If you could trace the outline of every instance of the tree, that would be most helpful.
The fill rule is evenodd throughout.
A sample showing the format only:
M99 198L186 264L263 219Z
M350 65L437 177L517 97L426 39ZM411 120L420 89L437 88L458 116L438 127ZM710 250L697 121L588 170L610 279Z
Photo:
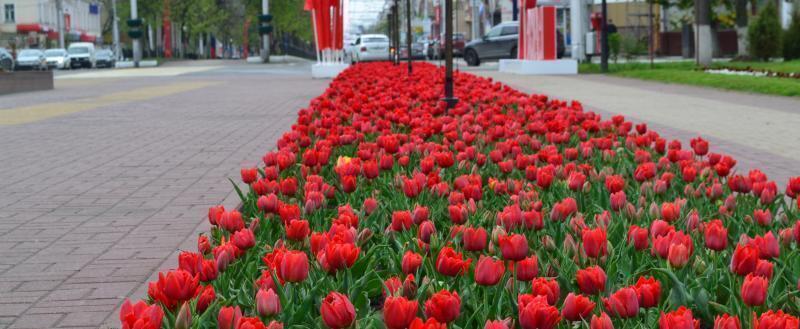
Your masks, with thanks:
M735 9L736 22L736 26L738 49L738 55L743 56L748 54L747 34L748 18L747 6L748 0L736 0Z
M697 51L698 64L704 66L708 66L711 64L713 56L713 48L712 31L710 23L711 19L711 11L710 0L695 0L695 11L697 26L697 43L696 47Z
M750 52L753 57L767 61L772 57L776 57L780 55L782 46L781 38L782 30L778 16L777 10L775 5L772 1L768 1L748 29L748 35Z
M785 33L784 45L784 49L783 53L785 61L800 59L800 8L796 8L793 12L792 18L792 22L789 28Z

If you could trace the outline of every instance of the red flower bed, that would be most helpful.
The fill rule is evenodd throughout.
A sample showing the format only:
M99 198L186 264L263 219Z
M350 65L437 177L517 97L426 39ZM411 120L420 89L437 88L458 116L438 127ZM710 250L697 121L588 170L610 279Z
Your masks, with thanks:
M163 273L150 285L148 301L124 304L120 318L124 328L279 328L286 327L375 328L587 328L798 328L800 259L795 241L800 237L796 197L800 191L800 177L781 189L758 170L740 174L733 158L710 152L708 142L698 137L687 146L663 138L643 124L634 125L620 116L605 119L582 109L581 103L553 100L541 95L526 95L501 84L467 74L456 74L457 107L446 112L440 100L444 74L432 65L418 64L410 81L403 66L377 63L356 65L342 73L324 93L299 112L297 123L279 139L276 150L264 154L262 166L241 169L241 178L250 188L239 192L243 202L240 210L212 207L207 214L213 230L199 237L197 251L182 251L176 269Z

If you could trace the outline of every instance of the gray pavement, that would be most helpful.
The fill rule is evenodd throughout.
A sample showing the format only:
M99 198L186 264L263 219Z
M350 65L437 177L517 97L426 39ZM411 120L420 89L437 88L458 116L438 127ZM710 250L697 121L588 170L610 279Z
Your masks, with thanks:
M192 246L197 231L206 230L204 215L210 205L222 203L232 208L236 201L227 177L238 179L238 167L257 161L296 119L296 112L324 90L329 81L310 79L308 63L298 62L269 65L250 65L218 61L207 63L173 64L141 74L134 70L90 71L58 75L56 90L0 97L0 187L0 328L93 328L118 326L116 308L130 295L137 299L145 297L141 286L159 269L176 266L174 253L181 245ZM26 122L12 120L21 113L27 113Z

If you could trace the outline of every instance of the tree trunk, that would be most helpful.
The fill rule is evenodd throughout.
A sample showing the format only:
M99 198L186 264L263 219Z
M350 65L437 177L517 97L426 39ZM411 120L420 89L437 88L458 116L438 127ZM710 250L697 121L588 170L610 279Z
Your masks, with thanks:
M697 64L704 66L707 66L711 64L713 55L712 33L710 23L710 0L695 0L695 4L696 8L695 12L695 16L697 23L697 49Z
M748 46L747 37L748 15L747 8L748 0L736 0L736 21L737 43L737 52L739 56L747 56L749 51Z

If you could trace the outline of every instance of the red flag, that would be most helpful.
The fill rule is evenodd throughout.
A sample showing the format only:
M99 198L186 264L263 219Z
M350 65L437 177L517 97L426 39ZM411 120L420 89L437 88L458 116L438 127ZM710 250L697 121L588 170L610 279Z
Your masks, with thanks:
M316 8L314 8L313 0L305 0L304 6L304 10L306 11L310 11Z

